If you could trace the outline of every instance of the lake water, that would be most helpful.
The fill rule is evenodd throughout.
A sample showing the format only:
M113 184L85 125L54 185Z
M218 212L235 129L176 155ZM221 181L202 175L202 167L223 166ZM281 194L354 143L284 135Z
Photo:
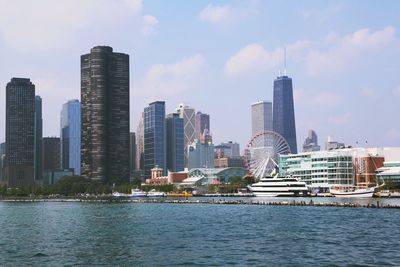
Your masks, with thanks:
M383 209L283 206L219 205L195 204L143 204L137 203L115 204L72 203L10 203L0 202L0 266L400 266L400 209Z

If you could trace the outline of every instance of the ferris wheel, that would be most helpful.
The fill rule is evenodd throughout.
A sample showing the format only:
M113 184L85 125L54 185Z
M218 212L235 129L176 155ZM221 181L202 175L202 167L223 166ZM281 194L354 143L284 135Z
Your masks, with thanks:
M246 164L249 171L254 177L254 178L259 179L268 175L278 166L278 159L279 155L283 154L287 154L291 153L290 148L288 144L284 138L279 134L275 132L271 131L266 131L255 134L248 143L246 147L245 156Z

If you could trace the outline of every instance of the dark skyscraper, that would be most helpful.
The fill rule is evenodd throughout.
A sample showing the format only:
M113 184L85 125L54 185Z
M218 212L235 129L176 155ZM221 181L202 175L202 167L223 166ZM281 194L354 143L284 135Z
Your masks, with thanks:
M43 138L43 169L44 173L49 172L47 171L59 170L60 168L60 138L56 137L47 137Z
M13 187L32 185L34 182L34 168L35 134L35 86L28 78L12 78L6 88L6 148L5 171L5 179L8 186Z
M34 156L35 174L35 180L41 180L43 176L42 152L43 125L42 120L42 100L40 96L36 96L35 99L35 142L34 146L35 152Z
M84 177L96 180L101 180L106 182L119 181L129 181L130 173L129 161L130 157L129 136L129 55L121 53L114 53L111 47L103 46L98 46L91 49L91 54L81 55L81 121L82 125L81 148L81 172Z
M197 112L195 116L195 122L196 138L202 142L204 142L203 137L204 130L207 129L210 133L210 116L207 114L201 112Z
M150 103L149 106L144 109L144 162L145 178L149 178L151 173L151 169L157 166L163 169L166 175L166 138L165 115L165 102L161 101L155 101L157 102Z
M274 81L273 104L273 127L274 131L278 133L284 137L288 143L290 147L292 153L297 153L296 129L295 124L295 117L293 96L292 79L287 76L278 76Z
M167 150L167 169L172 172L178 172L184 170L184 130L183 119L176 113L168 114L166 121Z

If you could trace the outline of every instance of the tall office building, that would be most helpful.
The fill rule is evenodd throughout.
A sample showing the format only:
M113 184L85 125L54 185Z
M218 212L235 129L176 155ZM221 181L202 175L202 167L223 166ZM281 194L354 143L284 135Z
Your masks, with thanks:
M188 148L188 156L189 154L188 163L188 169L190 170L194 168L214 168L214 145L211 143L200 143L199 140L195 140Z
M5 152L5 143L1 143L0 146L0 182L3 181L4 172L4 168Z
M167 162L167 169L172 172L178 172L184 170L184 132L183 119L178 116L180 115L176 113L172 113L167 115L166 122L166 128L167 148L166 152Z
M274 81L273 104L273 130L277 133L283 136L289 145L292 153L297 154L297 144L296 135L295 118L294 103L293 96L292 79L285 75L277 77Z
M28 78L12 78L6 87L6 146L5 169L5 180L9 187L25 186L34 184L34 171L35 125L35 86Z
M252 136L253 136L258 133L266 131L272 131L273 129L273 121L272 106L272 102L264 101L258 101L260 102L253 103L251 106L251 110L252 130Z
M63 105L61 113L61 130L60 134L61 150L61 169L74 169L74 175L81 175L81 109L79 100L71 100Z
M34 147L35 153L34 155L35 181L41 180L43 178L42 149L43 128L42 113L42 100L40 96L35 96L35 142Z
M195 126L196 138L202 142L204 142L204 130L207 129L210 133L210 118L209 114L206 114L201 112L197 112L195 116Z
M136 168L136 149L136 134L133 132L131 132L130 135L130 171L133 172Z
M91 54L81 55L81 123L82 127L81 134L81 172L84 177L95 180L101 180L105 182L124 181L128 182L130 177L129 162L129 88L129 55L121 53L114 53L112 47L102 46L97 46L91 49Z
M139 122L137 127L136 136L137 153L136 156L136 169L139 170L144 170L144 112L142 112L140 116Z
M44 138L43 139L43 169L44 173L55 170L59 170L60 168L60 138L56 137L46 137Z
M305 140L304 144L303 145L303 152L307 152L318 151L320 150L320 146L318 144L318 138L316 133L314 130L310 129L308 132L308 136Z
M184 163L185 167L188 167L188 148L192 143L196 137L195 122L195 110L192 108L184 104L180 104L176 111L183 120L184 122L184 153L185 159Z
M165 101L155 101L157 102L150 103L149 106L144 109L144 173L146 179L150 177L151 173L151 169L157 166L163 169L166 175L166 138L165 115Z

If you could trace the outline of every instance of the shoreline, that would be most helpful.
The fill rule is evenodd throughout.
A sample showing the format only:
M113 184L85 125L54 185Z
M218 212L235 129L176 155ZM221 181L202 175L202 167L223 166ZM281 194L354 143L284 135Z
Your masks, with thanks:
M277 200L269 201L254 201L232 200L227 200L223 199L217 200L209 200L189 199L185 198L179 199L174 198L168 199L126 199L104 198L7 198L5 199L0 199L0 202L17 203L49 202L56 203L95 203L112 204L133 203L156 204L196 204L219 205L246 205L250 206L254 205L263 206L297 206L320 207L331 207L354 208L370 208L377 209L375 208L392 209L400 209L400 205L388 205L390 204L382 205L378 200L376 204L343 203L336 202L328 203L319 203L312 200L308 202L304 201L295 201L297 200L289 201L275 201Z

